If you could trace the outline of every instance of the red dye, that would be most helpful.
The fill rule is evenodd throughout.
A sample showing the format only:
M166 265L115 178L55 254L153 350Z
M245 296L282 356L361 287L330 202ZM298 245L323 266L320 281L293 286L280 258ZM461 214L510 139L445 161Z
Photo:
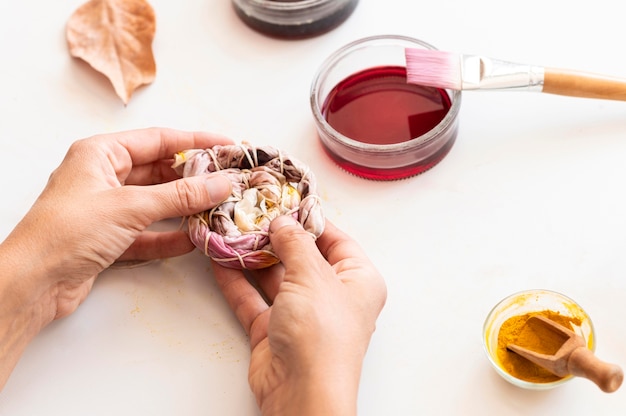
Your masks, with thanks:
M330 126L345 136L365 144L384 145L407 142L423 135L438 125L448 113L452 104L450 97L445 90L406 83L406 68L398 66L382 66L365 70L352 75L335 86L328 95L321 109L322 114ZM395 180L417 175L428 170L438 163L448 154L456 138L456 124L433 139L429 143L440 143L440 147L432 146L422 152L417 151L415 162L402 165L395 163L395 156L385 156L385 150L381 151L378 167L369 166L377 150L366 151L361 155L355 154L356 150L347 150L345 153L338 148L332 149L322 142L325 151L342 168L358 176L378 180ZM404 151L411 153L422 145L416 142ZM385 159L390 162L388 167L383 167Z
M390 144L404 142L423 135L438 125L448 112L451 102L447 93L440 89L407 83L406 67L375 67L352 75L340 83L329 93L323 108L323 114L330 126L342 134L354 140L371 144Z

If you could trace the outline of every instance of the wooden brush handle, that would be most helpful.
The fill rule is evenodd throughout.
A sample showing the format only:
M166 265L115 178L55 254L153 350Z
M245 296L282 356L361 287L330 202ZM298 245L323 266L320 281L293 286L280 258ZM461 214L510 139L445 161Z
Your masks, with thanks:
M549 68L545 68L543 91L542 92L560 95L577 97L603 99L626 101L626 79L622 79L595 74L568 70Z
M585 347L578 347L572 351L568 361L568 369L570 374L582 377L589 379L599 386L602 391L610 393L616 391L622 383L624 375L622 370L619 366L601 361L596 357L592 351Z

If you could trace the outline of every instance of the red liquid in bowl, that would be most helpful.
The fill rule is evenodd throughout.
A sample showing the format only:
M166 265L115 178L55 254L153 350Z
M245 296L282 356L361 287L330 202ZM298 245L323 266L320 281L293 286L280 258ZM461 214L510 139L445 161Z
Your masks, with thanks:
M452 104L450 97L445 90L406 83L406 67L392 66L386 66L367 69L352 75L335 86L328 95L322 108L322 115L333 129L349 138L366 144L383 145L407 142L424 134L436 127L447 114ZM436 164L449 152L454 140L450 140L431 156L414 165L389 169L376 169L360 166L329 152L330 156L343 168L357 175L372 179L393 180L415 175L429 169Z

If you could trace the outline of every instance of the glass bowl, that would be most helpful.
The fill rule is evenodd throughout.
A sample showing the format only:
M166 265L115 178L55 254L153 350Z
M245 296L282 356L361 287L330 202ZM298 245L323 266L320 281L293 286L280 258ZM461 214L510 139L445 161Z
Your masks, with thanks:
M583 309L576 302L564 295L554 291L537 289L520 292L511 295L499 302L489 313L484 323L483 334L484 349L491 364L498 374L510 383L522 388L536 390L544 390L554 388L563 384L572 379L572 375L550 382L533 382L521 379L510 374L504 367L498 357L498 335L503 322L512 317L529 313L549 310L565 316L580 319L580 325L574 325L573 331L582 336L585 340L589 349L595 352L595 331L591 319Z
M310 104L320 140L325 152L343 169L358 176L375 180L393 180L406 178L422 173L436 165L447 155L456 139L461 101L461 92L414 85L406 83L406 69L405 48L437 49L431 45L420 40L404 36L390 35L380 35L357 40L337 50L324 61L314 77L310 91ZM342 127L330 119L331 115L346 112L349 107L354 109L350 115L345 115ZM368 96L372 97L367 105L356 101ZM398 138L384 136L398 130ZM353 132L360 129L360 133Z

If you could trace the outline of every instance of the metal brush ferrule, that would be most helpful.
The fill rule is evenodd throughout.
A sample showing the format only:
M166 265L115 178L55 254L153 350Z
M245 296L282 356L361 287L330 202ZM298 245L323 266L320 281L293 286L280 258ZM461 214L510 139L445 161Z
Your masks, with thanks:
M461 72L463 90L489 89L535 91L541 92L543 88L544 78L544 67L525 65L478 56L467 55L462 57Z

